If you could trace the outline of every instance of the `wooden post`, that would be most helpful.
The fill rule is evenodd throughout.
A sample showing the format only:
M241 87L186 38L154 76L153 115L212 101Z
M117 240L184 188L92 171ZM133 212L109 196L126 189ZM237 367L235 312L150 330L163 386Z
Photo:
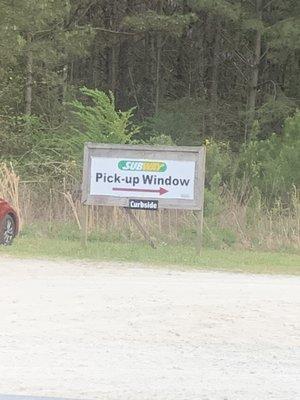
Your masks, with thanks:
M87 246L88 232L88 206L83 204L82 206L82 208L83 206L81 220L82 218L81 225L81 244L83 248L86 248Z
M155 244L148 233L144 228L140 222L134 214L131 209L127 208L123 208L124 211L129 217L137 227L139 230L143 235L145 239L149 242L150 246L154 249L156 249L156 245Z
M196 246L197 255L201 255L202 250L203 234L203 209L199 211L197 211L196 221L197 225L197 234L196 241L197 239Z

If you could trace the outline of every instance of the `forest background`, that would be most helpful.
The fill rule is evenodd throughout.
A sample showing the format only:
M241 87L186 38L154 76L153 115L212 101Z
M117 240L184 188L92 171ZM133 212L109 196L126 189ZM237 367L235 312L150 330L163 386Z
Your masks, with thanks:
M295 0L27 0L0 0L0 157L2 173L2 195L13 197L12 180L18 187L17 201L26 227L39 220L48 221L53 232L53 220L62 220L64 227L74 219L80 227L80 205L78 194L82 165L82 148L85 141L112 143L141 143L177 145L206 145L208 154L206 183L205 238L207 244L219 247L233 246L275 248L299 248L300 216L299 194L300 176L300 114L298 110L300 93L300 2ZM160 231L176 232L172 240L189 241L196 231L193 215L161 212L156 218ZM127 233L119 210L91 210L90 230L101 227Z

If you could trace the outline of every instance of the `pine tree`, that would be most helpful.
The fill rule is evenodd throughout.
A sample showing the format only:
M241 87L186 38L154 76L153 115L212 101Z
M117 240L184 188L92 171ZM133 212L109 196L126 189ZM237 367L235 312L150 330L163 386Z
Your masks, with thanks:
M66 78L65 74L68 62L75 56L87 54L88 34L88 28L80 29L68 23L71 11L71 6L69 0L29 0L25 2L22 0L4 1L3 8L6 14L4 30L10 31L9 48L15 48L15 42L19 43L19 51L14 51L17 61L14 71L14 79L25 82L23 109L25 114L30 115L32 111L43 114L60 100Z

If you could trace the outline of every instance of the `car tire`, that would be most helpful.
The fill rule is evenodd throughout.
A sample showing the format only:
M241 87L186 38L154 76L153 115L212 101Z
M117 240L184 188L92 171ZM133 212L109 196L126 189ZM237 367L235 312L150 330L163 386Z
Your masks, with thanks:
M7 246L11 245L16 234L16 225L14 220L12 216L10 215L6 215L3 219L0 224L0 244Z

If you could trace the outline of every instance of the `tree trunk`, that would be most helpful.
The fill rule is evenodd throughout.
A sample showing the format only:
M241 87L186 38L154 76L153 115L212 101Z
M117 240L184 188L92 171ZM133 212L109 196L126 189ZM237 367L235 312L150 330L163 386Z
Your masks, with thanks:
M161 63L162 43L161 33L158 33L157 42L157 54L156 73L156 86L155 105L155 113L158 113L159 109L160 97L160 79Z
M248 127L251 129L254 121L257 95L257 88L259 76L259 67L261 55L261 33L258 28L255 35L254 54L254 58L252 66L252 70L250 83L250 87L248 107L249 118ZM256 0L256 15L258 20L262 21L262 0ZM247 140L248 133L246 129L245 139Z
M110 82L111 90L116 97L117 92L118 80L119 58L120 45L119 38L115 37L114 36L111 48L111 55ZM111 5L110 20L110 29L114 30L118 30L119 18L117 0L113 0Z
M27 115L31 115L32 109L32 93L33 75L32 77L33 71L33 56L31 46L32 39L32 35L28 33L27 38L27 50L26 71L26 77L25 98L25 114Z
M219 64L220 42L220 36L221 24L219 20L218 20L216 24L214 48L213 51L213 63L212 70L211 97L211 103L213 107L215 107L217 103L218 91L218 76Z
M111 54L111 69L110 73L111 77L111 90L114 94L116 96L117 85L118 65L118 55L119 51L117 43L112 45Z
M157 34L157 41L156 46L157 44L156 55L156 79L155 92L156 90L155 99L155 113L158 113L159 109L160 97L160 80L161 64L162 44L162 35L159 31ZM161 14L162 12L162 1L160 0L158 2L158 13Z
M217 19L215 27L215 37L213 50L212 61L211 83L210 92L210 100L209 131L214 138L216 134L215 130L216 126L216 114L218 99L218 86L219 64L220 42L220 37L221 23L219 19Z
M92 67L92 78L93 86L96 90L101 84L101 69L103 61L102 62L101 55L101 51L103 51L103 49L101 46L101 34L98 33L100 32L97 32L94 39L94 43L92 51L92 60L93 58Z

